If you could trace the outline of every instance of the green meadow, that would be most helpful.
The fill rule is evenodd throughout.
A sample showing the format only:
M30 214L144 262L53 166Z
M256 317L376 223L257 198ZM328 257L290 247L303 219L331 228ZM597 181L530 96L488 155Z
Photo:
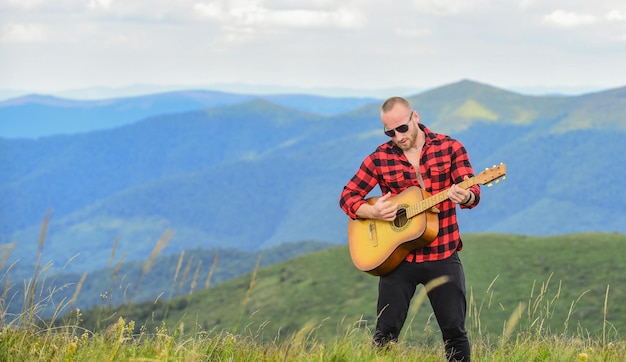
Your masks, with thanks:
M24 284L24 306L18 315L8 316L3 307L10 289L22 286L6 278L10 265L2 264L4 290L2 323L0 331L0 361L386 361L444 361L439 332L423 288L418 289L400 342L390 350L379 351L370 346L370 336L375 320L377 278L356 270L351 263L347 246L338 246L303 254L285 261L262 267L259 259L251 273L206 288L196 287L187 294L170 298L166 293L150 301L112 306L103 299L102 304L88 310L80 310L69 301L55 301L58 307L52 318L41 318L36 314L45 304L54 302L54 291L39 289L37 264L33 277ZM626 260L626 234L591 233L537 237L495 234L469 234L464 237L464 248L460 254L465 267L468 291L468 329L473 346L473 359L479 361L626 361L626 317ZM65 286L79 295L81 287L78 283ZM124 278L120 275L119 292L124 293ZM175 285L181 271L168 278ZM29 296L48 292L49 296L43 299Z

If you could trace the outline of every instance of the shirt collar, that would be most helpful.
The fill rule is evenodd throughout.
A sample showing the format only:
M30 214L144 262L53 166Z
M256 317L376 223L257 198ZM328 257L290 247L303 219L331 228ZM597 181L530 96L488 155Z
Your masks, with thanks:
M421 130L425 133L425 145L423 146L427 146L433 143L433 142L437 137L435 133L433 132L423 124L421 123L418 124L418 125Z

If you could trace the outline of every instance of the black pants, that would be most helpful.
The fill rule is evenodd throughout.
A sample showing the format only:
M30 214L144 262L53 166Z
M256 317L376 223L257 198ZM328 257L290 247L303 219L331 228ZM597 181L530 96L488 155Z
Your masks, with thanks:
M417 285L426 283L438 277L447 276L449 281L429 291L428 296L436 318L441 330L447 357L449 361L470 361L470 346L465 328L466 308L466 293L464 271L456 251L452 256L445 260L419 263L411 263L404 261L394 270L390 273L379 278L379 293L377 311L378 316L374 338L375 345L384 346L391 341L397 341L398 337L406 319L411 300L415 293Z

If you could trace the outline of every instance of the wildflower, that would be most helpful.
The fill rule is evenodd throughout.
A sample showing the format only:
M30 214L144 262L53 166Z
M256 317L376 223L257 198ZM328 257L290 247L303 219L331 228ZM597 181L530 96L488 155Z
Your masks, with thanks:
M69 342L67 346L67 356L71 358L75 353L77 349L77 343L75 342Z
M581 354L580 352L576 361L577 362L587 362L588 360L588 354L583 352Z
M123 317L119 317L117 324L117 330L123 332L126 323Z

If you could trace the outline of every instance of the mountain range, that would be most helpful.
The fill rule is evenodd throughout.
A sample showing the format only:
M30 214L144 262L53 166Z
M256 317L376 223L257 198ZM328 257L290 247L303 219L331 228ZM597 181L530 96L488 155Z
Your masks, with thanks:
M51 213L43 254L56 268L76 272L107 267L114 243L127 260L145 260L164 230L173 230L174 235L162 253L175 253L185 249L226 247L252 251L294 241L311 240L341 244L346 242L346 217L338 207L338 195L363 158L385 140L379 118L380 100L359 98L329 98L313 96L247 96L189 91L103 101L80 101L32 96L0 102L0 159L0 243L16 243L10 258L32 265L37 257L41 221ZM431 130L449 134L465 143L476 171L502 162L507 165L507 180L492 188L484 187L481 203L475 210L458 212L461 228L464 233L491 232L531 235L547 235L577 232L626 232L626 192L620 185L624 175L626 121L626 87L577 96L525 96L467 79L408 97L424 122Z
M276 104L320 114L333 114L346 112L364 104L374 102L375 98L336 98L299 94L253 95L204 90L184 90L186 91L169 92L120 98L89 100L76 100L36 94L18 97L0 102L0 137L11 138L35 138L63 134L76 134L117 127L133 123L144 118L165 114L173 114L207 108L238 104L255 99L264 99Z

